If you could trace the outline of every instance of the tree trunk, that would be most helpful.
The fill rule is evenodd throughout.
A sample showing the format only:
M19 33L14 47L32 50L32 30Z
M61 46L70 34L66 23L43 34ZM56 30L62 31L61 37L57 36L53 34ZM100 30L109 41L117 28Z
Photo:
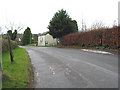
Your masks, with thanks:
M12 61L13 63L13 57L11 45L9 34L8 35L8 41L10 52L11 63Z

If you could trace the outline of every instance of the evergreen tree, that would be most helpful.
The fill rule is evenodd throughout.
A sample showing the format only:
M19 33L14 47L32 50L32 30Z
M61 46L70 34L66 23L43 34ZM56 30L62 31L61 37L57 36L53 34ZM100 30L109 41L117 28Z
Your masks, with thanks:
M15 40L17 36L17 31L16 29L12 35L12 40Z
M65 10L61 9L60 11L56 12L52 19L49 23L48 27L49 31L49 35L50 33L53 37L54 38L59 38L70 33L73 33L78 32L77 22L76 21L71 19Z
M31 43L32 35L31 31L29 27L27 27L27 28L24 32L22 39L22 43L23 45L27 45Z

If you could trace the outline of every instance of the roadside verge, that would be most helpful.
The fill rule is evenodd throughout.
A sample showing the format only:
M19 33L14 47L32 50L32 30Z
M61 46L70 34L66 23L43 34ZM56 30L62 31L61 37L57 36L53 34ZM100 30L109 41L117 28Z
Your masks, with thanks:
M75 49L79 49L85 51L93 51L94 52L95 51L99 53L106 52L111 53L117 55L118 55L118 52L120 52L120 49L105 49L102 47L97 48L95 47L87 47L73 46L65 46L59 45L61 46L57 46L57 48L64 48Z
M9 51L6 52L2 54L2 88L34 88L34 83L33 85L34 79L33 81L34 77L33 69L32 67L28 53L25 50L25 49L18 47L12 51L14 56L14 61L15 62L11 63L9 53Z

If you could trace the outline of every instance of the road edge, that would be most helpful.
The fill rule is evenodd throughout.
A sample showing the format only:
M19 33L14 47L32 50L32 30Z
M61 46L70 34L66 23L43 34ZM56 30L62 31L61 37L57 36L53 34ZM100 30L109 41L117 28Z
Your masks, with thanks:
M77 50L85 49L92 50L103 51L111 53L115 55L116 55L120 54L119 51L120 53L119 49L107 49L109 50L105 49L97 49L92 47L88 47L84 48L77 46L59 46L55 48L60 48L73 49L79 49Z
M29 82L27 88L35 88L34 81L35 83L34 76L34 68L31 62L31 59L27 51L25 52L27 52L30 63L30 66L28 70L29 70Z

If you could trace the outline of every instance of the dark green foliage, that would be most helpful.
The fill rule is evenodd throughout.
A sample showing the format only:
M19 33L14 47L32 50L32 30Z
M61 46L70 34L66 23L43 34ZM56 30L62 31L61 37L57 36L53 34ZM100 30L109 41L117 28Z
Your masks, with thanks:
M24 32L22 39L22 45L26 45L30 44L32 39L32 35L31 31L29 27L27 27L27 28Z
M74 32L78 32L78 29L77 22L78 21L74 20L72 21L72 25Z
M10 39L15 41L15 40L17 36L17 30L15 30L12 34L12 30L8 30L8 33L10 37Z
M32 36L33 38L32 39L32 43L38 43L38 35L37 34L33 34Z
M12 35L12 40L15 40L17 36L17 31L16 29Z
M49 23L48 27L49 31L49 35L50 33L53 37L54 38L59 38L63 36L71 33L78 32L77 22L76 21L71 19L65 10L63 10L63 9L59 11L55 13L55 14L52 19Z
M11 41L12 39L12 30L8 30L8 32L7 33L9 34Z

